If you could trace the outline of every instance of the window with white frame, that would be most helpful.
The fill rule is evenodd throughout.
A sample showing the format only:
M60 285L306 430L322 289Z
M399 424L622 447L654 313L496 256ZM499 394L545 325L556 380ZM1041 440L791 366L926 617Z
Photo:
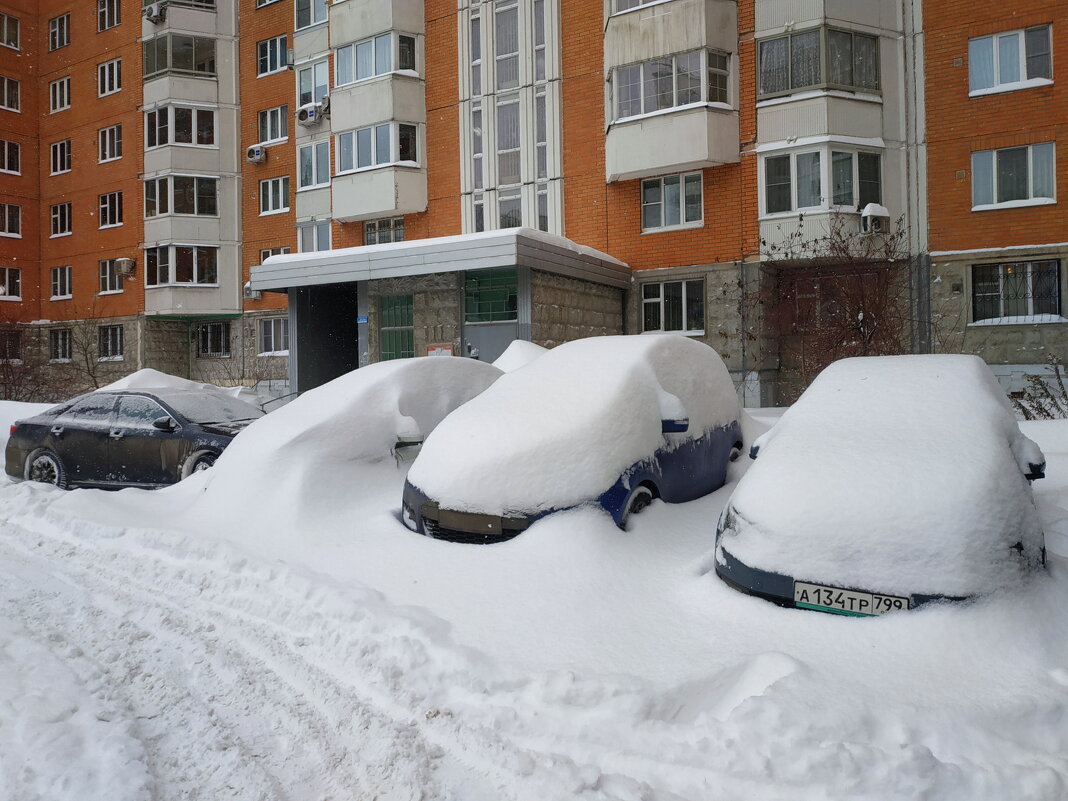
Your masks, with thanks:
M972 152L972 190L973 210L1049 203L1055 200L1055 145L1052 141L1033 145Z
M627 10L651 3L660 2L660 0L613 0L614 6L614 11L618 13Z
M1060 273L1058 260L1037 260L994 264L977 264L972 266L972 301L973 321L1018 319L1022 322L1044 315L1060 317Z
M117 124L98 130L98 137L99 151L98 158L99 162L105 162L120 159L122 156L122 124Z
M215 145L216 109L207 107L164 106L145 113L146 149L170 144L188 146L211 147Z
M70 14L68 13L49 20L49 32L48 45L49 51L54 51L70 44Z
M51 295L50 300L56 300L67 299L72 296L72 266L68 265L51 268Z
M259 320L259 340L260 350L259 355L263 356L274 355L288 355L289 345L288 319L283 317L265 319Z
M261 180L259 192L260 202L260 215L273 214L288 211L290 207L289 194L290 187L289 182L289 176L282 176L276 178Z
M145 249L146 285L150 287L173 285L218 285L218 247L198 245L164 245Z
M116 259L99 260L98 266L99 282L99 294L113 294L123 292L122 277L119 272Z
M693 334L703 333L705 325L704 310L704 279L684 280L642 284L642 332L679 332Z
M70 92L70 77L68 76L49 83L50 100L50 112L54 113L69 108L71 103Z
M642 227L645 231L691 226L697 226L703 224L703 176L701 172L683 174L643 180L641 189Z
M797 91L824 88L851 91L877 92L880 88L878 48L878 37L853 31L832 28L818 27L762 40L758 43L758 96L763 97L785 95Z
M98 96L106 96L120 91L121 87L121 59L114 59L98 65Z
M364 244L368 245L393 242L399 242L404 240L404 217L395 217L369 221L365 222Z
M296 22L295 26L297 30L328 21L327 20L327 4L326 0L296 0L295 4L296 18Z
M258 8L275 3L280 1L278 0L256 0L256 8Z
M0 13L0 45L17 50L20 48L20 19L8 14Z
M881 154L872 152L848 150L832 144L810 151L768 155L763 158L763 214L772 214L792 212L808 209L848 208L852 210L861 210L869 203L881 203Z
M121 0L98 0L98 32L110 29L120 24L121 20Z
M1043 25L1021 30L1010 31L976 38L969 40L969 88L972 95L992 92L1005 91L1048 83L1052 78L1052 62L1050 25Z
M259 111L258 116L258 126L259 144L265 144L283 141L288 138L288 104Z
M397 70L415 70L415 36L389 32L368 39L339 47L335 54L335 85L340 86Z
M307 104L320 102L328 92L328 62L324 60L301 68L297 71L298 77L298 105L302 106Z
M72 358L72 329L53 329L49 331L49 357L51 362L69 362Z
M613 71L613 88L616 119L624 118L702 102L729 103L727 75L729 62L728 54L712 51L696 50L617 68Z
M0 109L12 111L19 111L20 107L20 85L19 81L6 76L0 75Z
M287 45L288 40L286 34L257 42L257 76L264 76L285 70L287 66Z
M17 175L21 174L21 147L19 143L7 140L0 139L0 172L8 173Z
M417 144L418 130L416 125L404 123L384 123L379 125L338 134L336 140L337 173L342 173L367 167L398 162L418 163L418 149Z
M72 204L69 202L52 205L50 214L51 224L51 237L65 236L72 233Z
M298 150L298 189L306 189L330 185L329 139L318 142L302 146Z
M199 77L216 77L216 42L214 38L171 33L158 36L143 42L143 56L144 60L143 79L147 81L167 73L174 73Z
M0 297L10 300L21 300L21 269L10 267L2 267L0 270Z
M173 175L145 180L145 218L169 214L206 216L218 216L218 179L214 177L179 175Z
M122 361L124 353L124 327L119 325L98 326L98 361Z
M99 197L99 228L115 227L123 224L123 193L119 191L102 194Z
M329 250L331 246L331 228L330 221L319 221L302 223L297 226L298 238L298 252L311 252Z
M50 174L54 175L71 171L72 158L71 149L71 139L67 139L50 144Z
M0 236L8 237L21 238L21 206L14 204L0 202Z
M259 259L261 264L268 258L275 255L281 255L290 253L292 249L288 246L282 246L278 247L273 247L259 250Z
M209 322L198 325L196 330L197 352L197 358L225 358L231 356L231 322Z

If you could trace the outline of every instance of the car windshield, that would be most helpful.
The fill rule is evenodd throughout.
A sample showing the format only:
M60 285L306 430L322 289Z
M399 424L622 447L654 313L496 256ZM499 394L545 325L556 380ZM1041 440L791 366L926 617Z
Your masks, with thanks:
M176 411L191 422L204 424L243 421L262 417L265 413L258 408L238 399L219 394L192 392L165 396L161 397Z

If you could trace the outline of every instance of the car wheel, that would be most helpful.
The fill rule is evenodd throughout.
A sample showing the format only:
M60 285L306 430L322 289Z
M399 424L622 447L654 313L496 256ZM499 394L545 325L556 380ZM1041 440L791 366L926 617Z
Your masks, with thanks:
M646 508L652 501L654 497L652 489L645 485L639 485L633 489L628 496L624 507L624 511L620 523L620 528L625 529L631 515L636 515Z
M740 456L742 452L743 444L742 442L735 442L729 453L729 461L732 462L736 461Z
M67 488L67 481L66 472L62 462L56 454L49 450L42 449L33 452L27 458L25 469L25 479L53 485L62 488Z
M182 479L187 478L194 473L206 470L213 466L219 454L208 451L198 451L189 456L183 466L181 474Z

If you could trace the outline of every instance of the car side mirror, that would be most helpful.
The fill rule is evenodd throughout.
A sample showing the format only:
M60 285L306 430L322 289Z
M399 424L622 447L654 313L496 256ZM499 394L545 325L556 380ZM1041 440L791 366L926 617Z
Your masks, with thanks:
M173 431L175 427L175 421L169 416L163 416L153 420L152 424L154 428L165 431Z
M689 422L688 418L684 418L680 419L662 419L662 433L682 433L687 431L689 427Z

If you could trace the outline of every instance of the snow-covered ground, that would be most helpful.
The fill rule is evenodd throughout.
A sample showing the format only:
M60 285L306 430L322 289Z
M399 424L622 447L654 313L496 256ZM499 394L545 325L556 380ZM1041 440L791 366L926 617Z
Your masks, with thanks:
M698 501L675 507L656 502L621 533L601 511L582 509L545 518L516 540L489 547L435 542L410 533L397 518L406 462L392 458L332 465L313 483L314 464L301 465L308 497L294 515L285 470L258 469L244 485L227 478L225 503L210 489L225 473L249 467L227 452L214 468L161 492L62 491L27 483L0 487L0 800L21 801L180 799L447 801L880 799L1061 800L1068 795L1068 569L1059 559L1032 582L966 606L939 606L878 619L852 619L779 608L734 592L709 573L715 521L734 484ZM1046 450L1049 478L1035 485L1051 548L1068 543L1068 422L1023 424L1024 431ZM764 412L747 421L747 444L776 417ZM24 410L0 404L0 433Z

